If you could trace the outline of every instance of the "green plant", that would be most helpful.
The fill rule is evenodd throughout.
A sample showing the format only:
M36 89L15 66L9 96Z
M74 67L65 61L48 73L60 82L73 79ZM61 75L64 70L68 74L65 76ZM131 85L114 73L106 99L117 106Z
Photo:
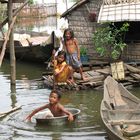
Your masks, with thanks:
M122 23L124 24L120 27L116 27L113 23L104 23L101 27L100 26L94 34L93 37L94 44L97 52L98 54L99 52L100 56L106 56L110 58L111 59L116 60L121 59L121 56L124 49L127 45L124 41L125 34L129 29L129 24L127 23Z
M34 1L33 0L29 0L28 4L29 2L29 5L33 5L34 3Z
M80 55L82 56L86 56L87 54L87 49L85 47L81 46L80 49Z

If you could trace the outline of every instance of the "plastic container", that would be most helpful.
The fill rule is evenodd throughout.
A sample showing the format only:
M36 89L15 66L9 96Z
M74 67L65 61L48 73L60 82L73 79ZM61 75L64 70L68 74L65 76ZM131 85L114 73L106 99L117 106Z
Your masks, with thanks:
M117 80L123 80L125 78L124 67L122 60L121 62L112 63L111 66L112 77Z

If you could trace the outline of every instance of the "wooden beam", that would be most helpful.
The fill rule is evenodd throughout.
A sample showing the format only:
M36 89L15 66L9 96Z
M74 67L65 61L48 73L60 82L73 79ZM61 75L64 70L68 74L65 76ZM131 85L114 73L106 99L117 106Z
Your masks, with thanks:
M0 0L1 3L8 3L8 1L6 0Z
M5 39L4 43L2 47L2 50L0 56L0 68L2 64L2 63L5 53L7 42L8 42L11 30L13 27L16 20L17 15L20 10L28 3L28 0L26 0L26 2L19 7L20 8L16 10L13 15L13 19L11 24L5 37ZM8 17L7 20L8 22ZM6 23L6 20L5 21Z
M19 12L20 11L21 11L23 7L27 4L29 0L26 0L18 9L14 11L13 16L16 16ZM1 28L8 22L8 18L7 16L1 24L0 23L0 28Z
M24 0L14 0L11 2L16 3L24 3L26 1Z
M112 120L108 122L112 125L118 125L127 124L131 124L140 125L140 120Z
M12 3L24 3L26 1L24 0L13 0ZM0 0L1 3L8 3L8 0Z

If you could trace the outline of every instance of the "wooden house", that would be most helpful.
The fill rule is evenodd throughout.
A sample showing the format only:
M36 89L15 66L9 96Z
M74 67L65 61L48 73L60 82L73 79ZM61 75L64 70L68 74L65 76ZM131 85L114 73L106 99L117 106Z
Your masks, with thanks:
M78 39L79 47L84 47L87 49L87 53L91 64L94 63L94 64L97 63L97 58L98 54L95 51L93 47L93 40L92 38L97 26L97 19L101 4L102 4L102 0L82 0L76 3L70 8L67 11L62 14L62 18L63 17L67 19L68 19L69 27L69 28L73 29L75 36ZM98 60L99 62L99 59Z
M107 22L114 22L115 25L118 26L124 22L126 21L127 22L130 24L129 30L126 34L125 41L127 43L127 47L124 52L123 59L127 61L128 62L133 62L140 63L140 27L139 29L140 23L140 0L104 0L102 6L101 6L98 18L98 23Z
M62 17L68 19L69 27L70 28L74 30L75 36L78 40L79 42L79 46L82 47L82 46L86 47L88 51L89 61L90 64L95 64L106 63L106 62L105 58L99 56L95 50L94 44L93 41L93 35L100 23L107 22L114 22L114 24L118 25L126 21L131 24L130 25L129 32L127 32L125 41L128 45L124 53L123 57L124 61L131 62L140 62L140 28L139 30L140 22L140 0L80 0L80 1L76 3L70 8L62 14Z

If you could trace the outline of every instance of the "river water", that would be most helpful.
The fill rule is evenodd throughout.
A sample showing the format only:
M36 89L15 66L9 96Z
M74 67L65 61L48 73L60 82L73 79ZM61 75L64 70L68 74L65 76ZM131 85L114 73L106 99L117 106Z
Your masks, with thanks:
M72 124L64 126L52 127L48 126L37 126L35 121L29 122L25 122L25 117L34 109L48 102L50 90L45 88L41 81L38 81L41 77L43 71L45 71L45 67L36 64L26 63L21 62L17 60L17 72L16 89L11 92L10 85L9 75L10 71L9 66L9 61L5 60L0 71L0 112L6 111L16 106L21 106L23 108L13 113L8 115L0 120L0 140L45 140L43 139L52 140L78 140L76 139L83 140L103 140L108 139L107 135L100 117L100 105L103 95L103 90L98 91L93 89L94 90L82 91L71 91L63 93L61 103L66 107L71 107L77 108L81 110L81 112L76 122ZM139 97L140 97L140 88L134 88L130 91Z
M44 87L43 83L39 79L41 78L42 74L45 70L45 66L29 63L22 62L21 60L17 60L16 69L17 80L16 81L16 89L10 87L10 68L8 59L4 61L0 70L0 113L8 110L16 106L22 106L22 109L19 110L0 119L0 140L59 140L108 140L107 135L104 126L100 117L100 105L103 95L103 90L98 91L93 89L94 90L80 91L71 91L63 93L61 103L66 107L79 108L81 112L76 122L72 124L63 126L54 127L54 126L50 127L46 126L37 126L35 121L31 122L25 122L26 116L34 109L38 107L47 103L48 101L50 90ZM58 28L43 22L43 25L33 28L34 29L36 28L42 31L49 29L53 30ZM139 97L140 97L140 88L134 88L130 91Z

